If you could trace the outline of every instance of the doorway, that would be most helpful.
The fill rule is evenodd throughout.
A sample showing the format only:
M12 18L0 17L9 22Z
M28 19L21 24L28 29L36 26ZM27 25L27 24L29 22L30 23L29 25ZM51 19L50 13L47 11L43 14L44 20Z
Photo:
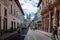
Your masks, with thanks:
M53 18L54 12L53 8L50 12L50 32L54 31L53 30L54 23Z
M57 10L57 25L59 28L59 10Z
M0 17L0 33L1 31L1 15Z
M4 18L3 23L3 31L6 32L7 32L7 18Z

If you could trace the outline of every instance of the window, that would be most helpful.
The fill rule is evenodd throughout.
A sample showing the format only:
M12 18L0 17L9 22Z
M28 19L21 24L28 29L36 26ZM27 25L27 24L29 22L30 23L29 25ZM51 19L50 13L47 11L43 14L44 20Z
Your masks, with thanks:
M41 23L41 21L36 22L39 23Z
M19 28L19 23L17 23L17 28Z
M11 6L11 15L12 13L12 4Z
M38 24L38 26L42 26L42 24Z
M5 12L3 13L5 13L4 16L7 16L7 9L4 9Z
M16 29L16 22L14 22L14 29Z
M47 15L46 18L49 18L49 15Z
M58 0L52 0L52 4L57 1Z
M54 10L52 8L50 12L51 14L52 17L54 13Z
M46 0L46 4L47 3L46 5L50 5L52 4L52 0Z
M11 1L13 0L9 0Z
M49 1L47 0L46 1L46 7L48 5Z
M14 17L15 15L15 8L14 10Z
M13 31L13 21L11 21L11 31Z
M7 32L7 18L4 18L3 23L3 28L4 32Z

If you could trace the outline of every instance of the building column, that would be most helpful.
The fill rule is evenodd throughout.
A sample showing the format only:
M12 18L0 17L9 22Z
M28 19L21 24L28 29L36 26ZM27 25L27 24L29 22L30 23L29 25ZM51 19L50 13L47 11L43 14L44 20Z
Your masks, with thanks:
M54 7L54 25L57 26L57 18L56 7Z
M42 31L43 29L43 23L44 25L43 21L43 17L42 20Z
M50 14L50 10L49 12L49 28L48 32L50 32L50 19L51 21Z
M45 30L45 17L44 19L44 32Z

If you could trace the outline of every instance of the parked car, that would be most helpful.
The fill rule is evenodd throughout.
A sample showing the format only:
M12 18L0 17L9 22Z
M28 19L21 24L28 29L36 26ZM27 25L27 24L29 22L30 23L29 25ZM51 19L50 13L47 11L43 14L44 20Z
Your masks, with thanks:
M24 27L22 28L21 29L21 35L24 36L27 34L28 29Z

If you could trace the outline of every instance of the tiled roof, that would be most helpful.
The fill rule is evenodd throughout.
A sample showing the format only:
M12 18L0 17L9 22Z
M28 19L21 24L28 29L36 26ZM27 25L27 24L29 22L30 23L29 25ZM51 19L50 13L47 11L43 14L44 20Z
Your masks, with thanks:
M15 0L15 1L20 9L23 15L24 15L24 12L23 11L20 3L19 0Z

